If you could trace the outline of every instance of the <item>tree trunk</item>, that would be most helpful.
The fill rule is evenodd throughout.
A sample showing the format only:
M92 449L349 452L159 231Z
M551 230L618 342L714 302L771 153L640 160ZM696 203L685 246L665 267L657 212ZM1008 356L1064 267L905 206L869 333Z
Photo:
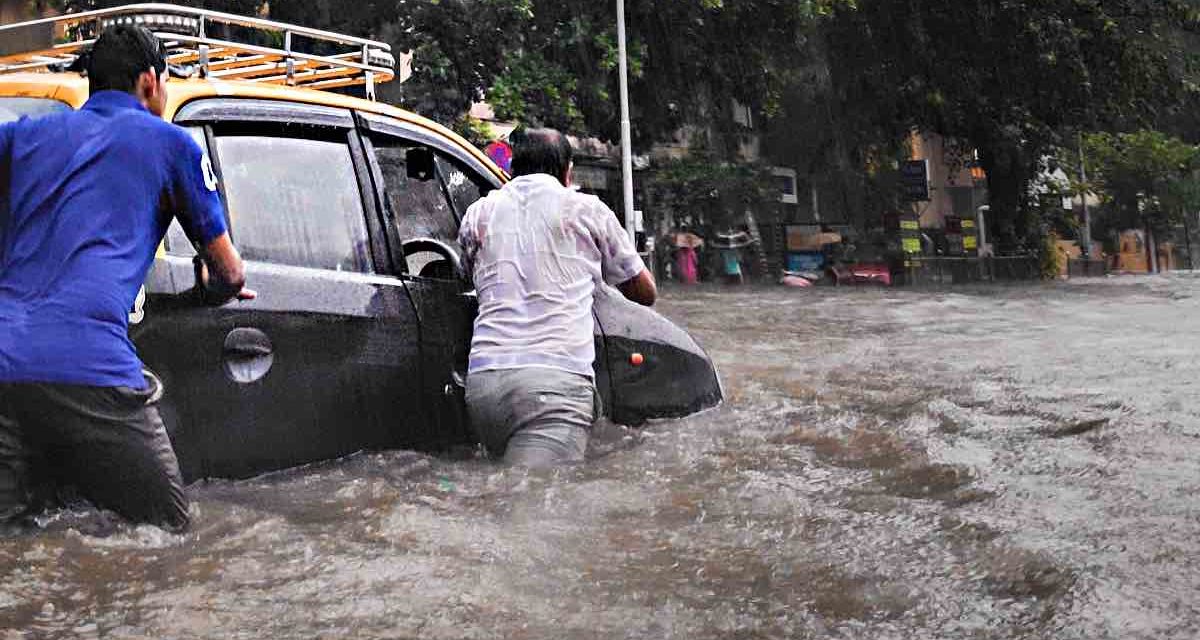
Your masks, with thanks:
M1195 269L1193 256L1192 257L1191 236L1190 226L1188 223L1189 214L1186 210L1182 212L1181 218L1183 222L1186 250L1188 258L1188 269L1190 271Z
M1146 237L1146 246L1149 253L1148 267L1151 274L1157 274L1159 271L1157 245L1153 231L1147 219L1144 226Z
M996 255L1013 254L1018 250L1024 229L1019 229L1017 224L1023 200L1022 194L1028 180L1019 157L1020 153L1017 149L1010 147L1006 149L997 145L993 147L981 149L981 162L986 172L989 197L989 217L991 221L993 241Z

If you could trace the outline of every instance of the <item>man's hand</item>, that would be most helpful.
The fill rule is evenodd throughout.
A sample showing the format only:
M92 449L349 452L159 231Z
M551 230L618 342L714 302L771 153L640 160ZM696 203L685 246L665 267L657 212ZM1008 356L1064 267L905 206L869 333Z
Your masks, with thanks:
M618 290L628 299L646 306L651 306L655 303L657 296L657 288L653 277L647 269L643 269L637 276L617 285Z
M216 238L203 248L197 262L197 281L204 303L212 305L221 305L232 299L243 300L254 300L258 293L244 287L245 282L243 262L227 233Z

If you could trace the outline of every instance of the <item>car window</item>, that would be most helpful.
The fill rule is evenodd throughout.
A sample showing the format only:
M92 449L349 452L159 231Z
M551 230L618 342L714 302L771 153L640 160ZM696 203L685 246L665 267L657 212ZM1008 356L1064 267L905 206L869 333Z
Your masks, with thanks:
M458 224L437 179L422 180L408 177L405 153L415 146L392 138L373 139L375 156L383 178L387 203L402 241L418 238L433 238L453 245L456 241Z
M21 97L0 97L0 123L14 121L24 116L35 118L54 113L71 110L67 104L53 99Z
M231 236L245 259L289 265L344 271L373 272L361 196L348 144L343 140L241 134L237 135L219 135L215 138L216 152L231 219Z
M443 153L438 153L436 157L437 168L441 178L445 183L453 206L459 219L466 213L467 208L484 194L483 181L466 170L458 163L448 158Z
M196 254L196 250L188 238L177 218L172 218L164 242L167 254L190 257ZM203 128L199 126L183 127L198 144L203 151L207 154L207 146Z

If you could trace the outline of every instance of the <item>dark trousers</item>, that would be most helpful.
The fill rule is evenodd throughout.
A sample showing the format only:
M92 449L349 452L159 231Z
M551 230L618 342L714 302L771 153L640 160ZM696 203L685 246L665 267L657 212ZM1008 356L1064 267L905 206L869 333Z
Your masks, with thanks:
M33 383L0 383L0 521L42 508L57 489L70 486L98 507L109 509L135 522L155 524L172 530L182 530L189 524L188 505L176 457L157 409L153 386L144 390L121 387L102 387Z

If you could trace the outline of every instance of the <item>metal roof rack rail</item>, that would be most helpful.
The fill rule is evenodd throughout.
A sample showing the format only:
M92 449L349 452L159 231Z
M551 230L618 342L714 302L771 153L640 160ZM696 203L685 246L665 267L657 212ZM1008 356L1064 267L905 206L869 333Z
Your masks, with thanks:
M164 44L173 73L185 68L185 75L198 75L216 80L236 80L320 89L364 85L368 99L375 99L375 85L395 79L395 59L387 43L258 18L159 3L146 3L71 14L0 26L0 75L24 71L60 71L67 68L93 43L103 29L114 24L140 24L153 31Z

